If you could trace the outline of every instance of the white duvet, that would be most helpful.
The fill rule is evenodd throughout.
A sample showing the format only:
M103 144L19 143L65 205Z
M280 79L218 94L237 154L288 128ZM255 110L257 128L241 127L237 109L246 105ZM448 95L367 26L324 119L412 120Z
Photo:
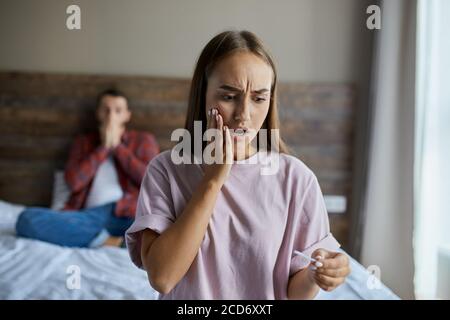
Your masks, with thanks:
M15 237L14 226L18 215L24 207L0 201L0 299L149 299L157 299L158 293L149 286L145 272L134 266L130 260L126 249L107 247L97 249L67 248L54 245L39 241ZM321 291L316 299L399 299L389 289L382 284L378 287L373 288L370 284L369 273L358 263L352 259L351 264L352 272L345 283L334 291L329 293Z

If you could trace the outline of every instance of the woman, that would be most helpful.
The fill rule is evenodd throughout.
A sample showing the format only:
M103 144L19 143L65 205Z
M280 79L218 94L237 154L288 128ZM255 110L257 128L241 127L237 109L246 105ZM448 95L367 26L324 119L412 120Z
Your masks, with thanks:
M171 150L163 152L150 162L141 187L135 221L127 231L126 240L132 261L147 272L151 286L161 293L160 299L313 299L320 288L329 291L341 284L349 272L348 257L336 251L339 245L330 232L326 209L316 177L300 160L288 154L286 146L278 135L267 134L269 151L263 149L264 141L256 134L265 129L275 130L279 128L276 99L277 77L274 63L259 39L248 31L226 31L214 37L206 46L199 57L192 81L188 111L185 127L194 139L194 121L207 122L207 129L218 129L214 141L203 145L203 151L213 143L221 161L196 163L175 164ZM278 170L273 174L261 174L262 163L278 159ZM314 266L293 251L299 251L318 260Z

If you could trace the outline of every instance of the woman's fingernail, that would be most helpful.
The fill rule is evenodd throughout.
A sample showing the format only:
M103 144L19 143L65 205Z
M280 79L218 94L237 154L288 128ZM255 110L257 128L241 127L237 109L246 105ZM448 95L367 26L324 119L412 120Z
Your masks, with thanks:
M323 257L322 256L318 256L314 259L319 260L323 259Z
M322 267L323 267L323 264L321 262L317 262L316 261L315 266L319 268Z
M313 264L310 268L311 270L316 271L317 270L317 266L316 268Z

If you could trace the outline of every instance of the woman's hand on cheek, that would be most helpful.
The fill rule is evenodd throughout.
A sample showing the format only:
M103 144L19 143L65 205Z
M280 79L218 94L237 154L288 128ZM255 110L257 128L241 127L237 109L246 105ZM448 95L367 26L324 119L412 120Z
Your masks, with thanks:
M345 282L345 278L350 274L349 259L345 254L341 253L328 251L324 249L317 249L312 255L312 257L319 261L313 264L315 271L313 276L314 280L318 286L322 289L326 291L332 291L340 285Z
M217 136L207 145L214 144L214 163L207 165L205 169L205 179L217 181L221 185L224 183L231 169L233 158L233 147L230 133L228 128L224 125L222 116L219 113L217 108L212 108L210 112L207 111L207 129L218 129ZM219 153L217 158L215 152ZM210 156L208 153L206 156Z

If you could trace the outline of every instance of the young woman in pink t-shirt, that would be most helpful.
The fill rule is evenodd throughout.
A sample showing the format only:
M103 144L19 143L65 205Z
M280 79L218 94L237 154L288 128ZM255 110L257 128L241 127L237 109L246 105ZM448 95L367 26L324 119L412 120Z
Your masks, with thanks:
M194 139L201 139L206 129L217 129L215 139L201 143L202 151L211 146L220 147L213 152L220 161L210 164L204 161L191 163L174 161L177 151L173 149L162 152L149 163L140 191L135 221L127 231L126 240L132 261L139 267L146 270L151 286L160 293L160 299L310 299L315 297L320 288L329 291L342 284L349 273L349 260L345 254L338 252L339 244L330 232L327 213L318 181L312 171L296 157L291 156L279 135L272 135L270 130L279 129L277 105L277 76L274 62L259 39L248 31L226 31L214 37L206 46L199 57L192 81L185 128L192 140L190 155L195 154ZM195 135L194 120L203 122L200 138ZM268 164L276 164L275 170L263 173ZM259 134L268 129L265 141ZM308 257L318 260L312 264Z

